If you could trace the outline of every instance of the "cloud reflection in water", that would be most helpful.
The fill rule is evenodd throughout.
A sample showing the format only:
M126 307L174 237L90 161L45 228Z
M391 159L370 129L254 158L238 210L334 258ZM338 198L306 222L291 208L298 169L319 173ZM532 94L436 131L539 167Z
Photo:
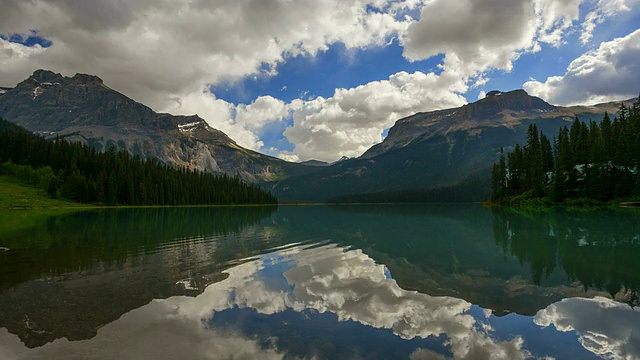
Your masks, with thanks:
M475 316L470 302L450 297L435 297L400 288L383 265L377 264L360 250L350 250L332 245L310 247L297 246L268 254L226 270L228 278L209 286L197 297L178 296L152 302L126 314L116 321L101 328L94 339L72 342L60 339L36 349L26 349L16 337L0 329L0 356L4 359L69 358L105 359L170 358L237 359L250 358L273 359L292 358L276 337L294 330L284 324L266 321L264 327L281 327L266 339L238 328L222 328L215 320L221 316L232 316L243 311L273 319L290 312L332 315L340 323L349 323L361 330L384 332L398 341L409 341L428 338L443 342L448 351L442 352L442 348L417 346L406 354L412 359L443 359L452 355L456 359L524 359L533 356L525 348L525 340L520 336L499 336L488 320L496 318L481 309ZM637 312L604 298L590 299L570 299L550 306L535 317L535 323L541 326L553 324L561 331L577 331L583 346L594 353L615 358L638 354L638 335L630 332L638 322ZM602 316L619 315L622 319L609 328L603 328L597 323L592 324L583 316L588 311ZM304 357L311 358L317 355L316 349L308 348ZM329 341L339 342L346 340L334 335ZM623 320L631 314L636 317ZM592 321L599 321L596 314Z

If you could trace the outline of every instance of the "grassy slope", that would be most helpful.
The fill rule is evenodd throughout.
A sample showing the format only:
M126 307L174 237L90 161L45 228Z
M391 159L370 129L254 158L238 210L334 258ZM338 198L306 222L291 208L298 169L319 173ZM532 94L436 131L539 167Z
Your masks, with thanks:
M32 236L28 237L29 241L25 242L25 233L33 234L33 228L45 229L46 222L53 216L75 211L88 205L49 198L42 190L25 184L15 179L0 175L0 253L6 248L26 248L37 247L46 248L48 243L41 244L42 239L48 239L49 237ZM23 239L17 244L16 239Z
M88 205L63 200L53 199L48 196L43 190L27 185L15 179L4 176L0 176L0 209L13 209L17 208L28 209L84 207Z

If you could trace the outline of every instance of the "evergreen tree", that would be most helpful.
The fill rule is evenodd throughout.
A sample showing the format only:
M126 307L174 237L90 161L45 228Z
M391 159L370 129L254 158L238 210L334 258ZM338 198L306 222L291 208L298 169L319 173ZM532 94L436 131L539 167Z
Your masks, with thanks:
M9 160L32 172L36 169L42 169L37 177L47 184L39 185L52 196L57 196L59 191L63 197L76 201L112 205L161 205L214 204L277 203L277 199L255 185L247 184L236 178L169 166L154 159L146 160L131 156L125 151L117 152L112 146L106 153L100 153L82 144L68 142L60 137L50 142L0 118L0 164Z
M551 200L558 202L571 198L583 197L603 201L620 198L640 197L640 129L640 100L630 107L622 105L613 121L606 112L600 124L591 121L588 125L576 118L569 128L562 126L552 144L544 134L538 132L535 124L530 125L527 132L527 142L523 149L517 144L511 153L507 153L508 166L503 178L500 169L500 162L494 165L492 180L492 200L497 202L506 201L524 193L529 197L536 198L549 196ZM547 187L547 174L551 174L551 186ZM504 178L506 188L501 188L501 182Z

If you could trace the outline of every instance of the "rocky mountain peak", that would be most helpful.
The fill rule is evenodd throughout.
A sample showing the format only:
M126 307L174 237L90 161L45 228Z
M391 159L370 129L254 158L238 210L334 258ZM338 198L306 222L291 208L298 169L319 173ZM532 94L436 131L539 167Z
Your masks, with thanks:
M155 158L172 165L216 173L222 173L239 177L246 181L271 180L287 176L290 172L298 174L313 170L310 166L289 163L243 148L221 131L211 127L206 121L197 115L187 116L157 113L148 107L110 88L97 76L82 74L66 77L48 70L37 70L27 79L18 84L15 88L0 88L0 116L29 130L50 138L58 136L68 140L82 142L99 151L115 148L143 158Z
M506 110L516 112L523 112L536 111L541 112L553 110L555 107L547 103L538 97L530 96L525 90L519 89L507 92L503 92L496 90L491 91L482 99L474 103L468 104L462 107L462 113L465 117L480 120L490 117L494 117L498 114Z
M78 83L83 84L89 85L90 84L102 85L103 84L103 80L97 76L85 74L78 73L72 77L72 80Z
M30 79L35 80L39 83L54 83L62 81L64 78L61 74L52 72L52 71L40 69L34 72L30 78Z
M374 146L362 155L363 158L368 158L378 155L391 149L405 146L418 138L427 138L436 134L446 134L457 131L471 131L475 129L481 132L481 128L505 126L509 127L517 124L523 119L539 118L555 111L556 107L537 97L531 96L525 91L521 89L505 92L497 90L490 91L484 98L457 108L416 114L400 120L390 129L387 138L381 143Z

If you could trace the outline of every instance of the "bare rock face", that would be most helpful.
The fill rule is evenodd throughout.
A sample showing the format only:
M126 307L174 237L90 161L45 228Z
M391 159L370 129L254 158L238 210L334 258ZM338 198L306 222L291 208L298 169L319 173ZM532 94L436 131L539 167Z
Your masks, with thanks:
M307 166L290 163L242 148L224 133L211 127L199 116L178 116L157 113L145 106L106 86L100 77L78 73L70 78L45 70L37 70L28 78L12 89L0 88L0 117L24 127L48 138L63 137L71 141L80 141L100 151L106 151L112 147L142 158L156 158L164 162L209 172L229 174L251 182L266 181L284 177L290 172L304 172Z

